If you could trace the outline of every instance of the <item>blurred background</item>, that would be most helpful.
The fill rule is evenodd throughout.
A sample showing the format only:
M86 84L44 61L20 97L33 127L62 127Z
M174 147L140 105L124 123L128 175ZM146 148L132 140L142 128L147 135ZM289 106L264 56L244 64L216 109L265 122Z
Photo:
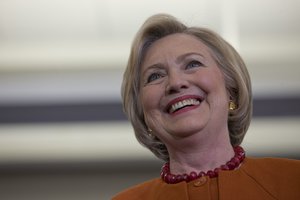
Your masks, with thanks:
M110 199L112 195L132 185L159 175L162 163L136 141L131 127L122 111L120 92L122 74L126 65L131 42L138 29L148 16L158 13L168 13L174 15L188 25L208 27L218 32L237 49L245 60L252 78L254 97L254 115L252 123L243 143L249 156L274 156L300 159L300 12L300 0L239 0L153 0L149 1L127 0L0 0L0 200L49 200Z

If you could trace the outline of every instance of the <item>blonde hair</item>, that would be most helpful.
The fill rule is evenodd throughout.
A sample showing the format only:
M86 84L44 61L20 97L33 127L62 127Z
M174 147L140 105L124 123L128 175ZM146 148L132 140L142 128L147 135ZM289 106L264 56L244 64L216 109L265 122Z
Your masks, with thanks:
M209 29L197 27L188 27L183 24L172 16L164 14L157 14L147 19L136 35L133 41L127 67L124 73L122 87L121 91L124 111L132 124L137 140L143 145L153 152L157 157L166 161L170 158L165 145L156 137L150 135L146 124L144 120L144 115L139 98L140 76L141 64L146 52L153 42L168 35L179 33L187 34L195 37L204 43L211 51L214 58L224 75L226 88L232 101L237 104L237 108L229 113L228 122L228 127L232 146L238 146L242 141L250 124L252 113L252 95L250 78L246 67L242 59L233 47L217 34Z

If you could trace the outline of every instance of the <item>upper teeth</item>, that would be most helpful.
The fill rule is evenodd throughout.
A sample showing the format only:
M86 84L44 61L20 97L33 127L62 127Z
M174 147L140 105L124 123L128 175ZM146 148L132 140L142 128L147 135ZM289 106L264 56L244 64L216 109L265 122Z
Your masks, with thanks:
M190 105L198 105L201 103L196 99L186 99L182 101L180 101L172 105L170 109L170 113L171 113L185 106Z

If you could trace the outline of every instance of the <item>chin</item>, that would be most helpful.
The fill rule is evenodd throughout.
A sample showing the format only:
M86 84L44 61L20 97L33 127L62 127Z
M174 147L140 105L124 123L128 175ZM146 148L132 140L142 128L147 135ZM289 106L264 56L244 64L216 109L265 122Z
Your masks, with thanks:
M199 122L196 124L191 123L193 124L188 123L190 124L185 124L180 126L180 124L179 124L175 127L174 127L172 132L173 134L171 135L175 135L179 137L186 137L196 134L200 132L204 129L205 126L201 126L201 124L199 124Z

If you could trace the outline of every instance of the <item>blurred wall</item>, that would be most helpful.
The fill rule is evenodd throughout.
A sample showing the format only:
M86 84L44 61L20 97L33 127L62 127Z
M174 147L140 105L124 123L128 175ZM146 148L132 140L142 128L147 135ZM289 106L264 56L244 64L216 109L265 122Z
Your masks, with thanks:
M299 121L300 117L300 14L298 10L300 2L296 0L239 1L235 0L189 0L185 1L173 0L158 1L116 0L0 0L0 199L11 200L32 199L108 199L117 192L133 184L158 176L161 162L136 142L132 129L122 111L120 92L122 76L126 64L131 42L137 30L146 18L155 13L170 13L191 26L203 26L217 31L237 49L245 60L252 78L254 98L254 114L253 121L243 144L249 156L281 156L300 159Z

